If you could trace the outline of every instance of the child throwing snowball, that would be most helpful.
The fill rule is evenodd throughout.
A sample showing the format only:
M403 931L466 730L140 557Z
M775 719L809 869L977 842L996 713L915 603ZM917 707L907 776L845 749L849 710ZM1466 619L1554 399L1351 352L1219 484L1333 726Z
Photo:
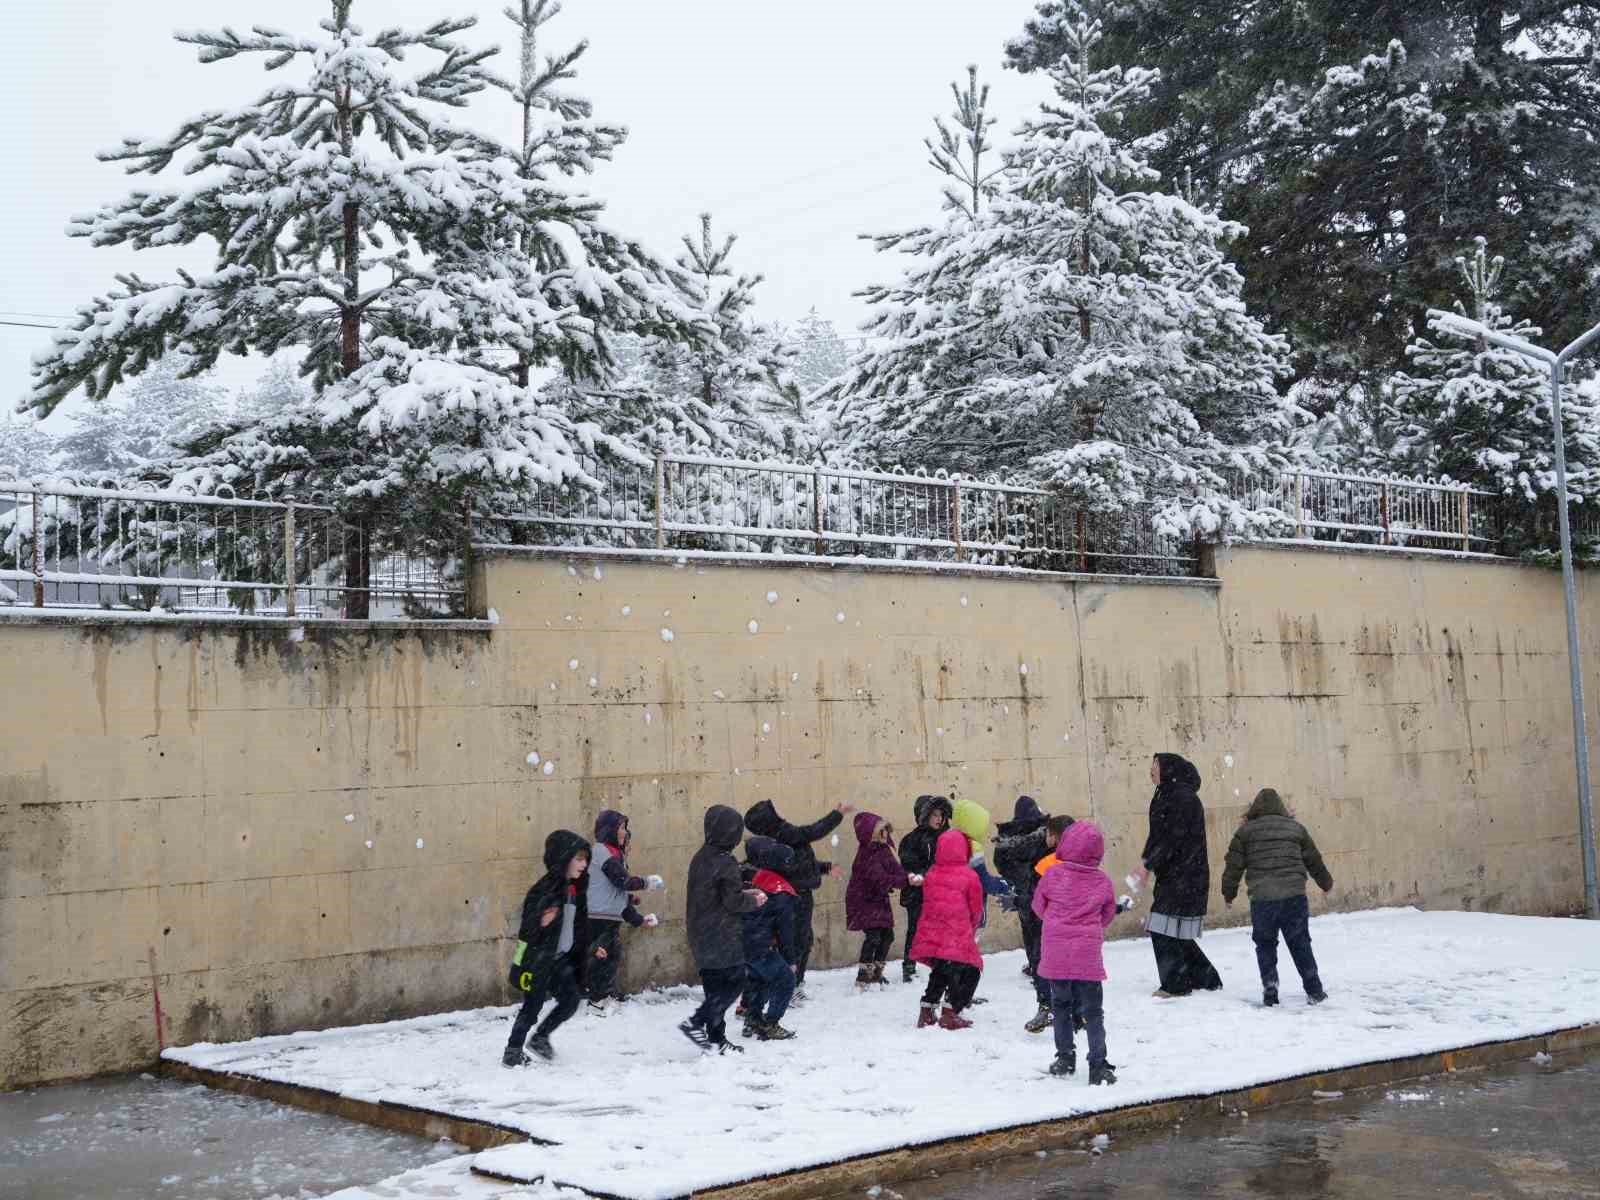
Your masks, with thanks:
M638 877L630 876L626 856L632 841L628 818L615 810L602 810L595 823L594 867L589 874L587 905L591 929L590 960L587 971L589 1012L600 1017L606 1015L606 1004L611 998L622 999L614 990L622 961L621 925L654 927L658 922L654 914L642 915L638 909L637 892L664 887L660 876Z
M1049 827L1057 839L1055 851L1056 864L1044 872L1035 889L1031 907L1042 924L1039 974L1050 983L1056 1055L1049 1072L1060 1077L1076 1073L1075 1020L1083 1022L1088 1038L1089 1084L1115 1084L1114 1066L1107 1061L1103 1006L1103 950L1104 930L1119 911L1111 879L1099 868L1104 854L1104 837L1095 823L1059 816L1050 818Z
M930 967L930 979L921 1001L917 1028L937 1025L949 1031L970 1028L972 1023L960 1014L970 1004L982 973L982 956L975 936L983 915L984 892L976 871L968 864L972 854L969 836L958 829L950 829L938 836L934 864L922 881L923 901L912 958ZM934 1015L942 1000L943 1009Z
M796 1035L780 1024L792 997L800 944L795 927L798 904L797 891L786 876L794 865L794 851L770 838L754 837L746 841L746 860L751 872L750 885L767 896L765 905L743 915L743 932L747 971L742 1008L745 1036L765 1041L788 1040Z
M510 970L510 982L524 997L501 1061L508 1067L527 1066L532 1061L524 1049L524 1041L547 1000L555 999L555 1005L527 1046L546 1061L554 1057L548 1036L577 1010L588 952L587 883L585 876L590 860L590 845L576 833L558 829L547 836L543 859L547 872L528 891L523 905L517 943Z
M933 866L937 839L949 825L953 809L947 798L941 796L921 795L914 802L916 828L902 839L899 851L900 864L909 875L924 875ZM910 983L915 976L916 967L912 952L923 901L921 887L913 886L901 890L900 903L906 910L906 930L902 968L903 981Z
M744 820L736 810L723 805L713 805L704 816L704 843L691 860L686 889L686 925L691 952L702 981L705 999L693 1015L679 1025L679 1031L702 1049L742 1051L743 1047L727 1039L725 1028L726 1011L742 993L746 972L742 915L766 905L766 893L744 887L738 862L731 853L744 833Z
M896 857L891 825L876 814L861 812L854 816L854 828L859 845L846 892L847 929L864 934L856 982L857 989L864 991L870 983L884 985L883 973L894 934L893 910L890 900L891 892L920 884L922 877L908 875Z
M1222 898L1230 906L1236 897L1242 877L1248 886L1254 942L1263 989L1263 1005L1272 1007L1278 1003L1277 944L1280 931L1301 978L1307 1000L1313 1005L1327 1000L1311 945L1306 882L1308 874L1327 893L1334 883L1308 830L1291 816L1278 793L1269 787L1258 792L1230 844L1221 883Z

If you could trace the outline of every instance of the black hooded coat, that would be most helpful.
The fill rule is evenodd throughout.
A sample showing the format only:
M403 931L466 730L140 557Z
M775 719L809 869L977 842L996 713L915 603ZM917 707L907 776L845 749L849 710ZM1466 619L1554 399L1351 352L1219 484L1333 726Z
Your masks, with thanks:
M562 929L561 912L570 893L574 898L576 907L573 944L568 954L582 986L589 942L587 912L588 870L572 882L565 878L569 865L576 855L590 853L590 844L577 833L558 829L547 836L543 856L546 872L529 890L523 903L517 939L524 944L519 961L513 961L509 974L513 987L520 987L520 979L525 971L534 980L546 979L554 965ZM558 915L547 924L541 924L542 915L553 907Z
M795 861L786 878L798 891L813 891L821 886L823 868L816 857L811 844L832 833L844 819L839 811L831 811L815 822L798 827L781 818L771 800L764 800L752 806L745 815L745 826L752 835L770 838L794 850Z
M1207 911L1210 881L1204 808L1197 793L1202 779L1194 765L1175 753L1155 754L1160 780L1149 807L1149 836L1142 852L1142 861L1156 876L1151 910L1174 917L1202 917Z
M1048 817L1043 814L1032 797L1024 795L1018 798L1012 820L998 825L993 861L995 868L1017 893L1020 910L1027 911L1039 878L1034 866L1050 852L1046 840Z
M691 951L698 970L720 970L745 965L742 915L759 907L755 897L746 894L739 864L731 852L738 846L744 830L744 820L736 810L722 804L709 807L704 818L705 843L691 859L686 888L686 927Z
M908 874L925 875L933 866L937 840L940 833L949 828L953 813L952 804L942 796L922 795L914 803L915 828L901 840L899 851L900 864ZM923 896L921 887L907 887L900 891L900 905L906 909L920 908ZM937 831L928 823L933 811L943 811L945 824Z

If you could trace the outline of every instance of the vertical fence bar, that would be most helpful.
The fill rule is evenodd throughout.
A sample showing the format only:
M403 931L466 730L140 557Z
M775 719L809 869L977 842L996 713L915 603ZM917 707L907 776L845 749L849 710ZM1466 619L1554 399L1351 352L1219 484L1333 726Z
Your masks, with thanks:
M824 536L823 500L821 476L819 471L812 470L812 491L813 529L817 536L814 541L814 552L818 555L826 555L826 542Z
M286 505L284 517L284 552L285 598L284 605L285 615L291 618L296 615L296 605L295 520L295 505L291 502Z
M1088 568L1087 537L1087 522L1085 510L1079 509L1076 513L1076 531L1078 568L1080 572L1086 572Z
M952 531L955 550L955 562L963 562L964 556L962 534L962 512L961 489L959 483L953 483L952 488Z
M664 455L658 454L656 458L655 471L655 544L657 549L664 549L664 526L665 460Z
M41 609L44 605L44 578L45 562L42 535L43 522L41 509L42 495L36 490L32 495L31 514L32 512L33 568L33 606Z
M1466 552L1471 550L1470 527L1470 492L1464 489L1460 495L1459 509L1460 513L1460 526L1462 538L1462 550Z
M1391 534L1390 530L1391 516L1391 490L1390 485L1386 480L1381 484L1380 503L1380 521L1382 528L1382 544L1386 545L1391 544Z
M1294 477L1295 488L1294 505L1295 527L1295 540L1302 540L1304 536L1304 492L1305 476L1297 472Z

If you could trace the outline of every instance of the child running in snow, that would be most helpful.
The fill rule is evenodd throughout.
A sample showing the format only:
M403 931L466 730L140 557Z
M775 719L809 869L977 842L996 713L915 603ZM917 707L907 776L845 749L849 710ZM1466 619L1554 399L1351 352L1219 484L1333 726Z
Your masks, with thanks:
M743 991L746 969L742 916L767 904L766 892L744 888L739 865L731 852L740 842L745 821L737 811L724 805L713 805L704 816L705 843L692 858L686 888L686 924L691 952L702 980L705 998L694 1014L679 1025L680 1032L703 1049L742 1051L742 1046L726 1038L725 1021L727 1009Z
M1264 1007L1278 1004L1277 939L1281 931L1301 978L1308 1002L1315 1005L1327 999L1311 946L1306 881L1308 873L1326 893L1334 883L1308 830L1291 816L1277 791L1266 787L1257 794L1230 844L1220 887L1225 903L1231 905L1236 897L1242 876L1247 882L1254 942L1262 984Z
M590 869L587 898L588 917L591 923L590 960L587 973L589 1012L604 1017L608 998L612 998L622 961L621 926L624 922L634 927L654 927L659 923L654 914L639 914L637 892L660 889L665 885L658 874L643 878L630 876L626 856L632 842L628 817L614 810L601 810L595 822L594 865L600 869Z
M547 1061L554 1057L548 1036L574 1013L578 1005L588 952L587 883L585 876L590 860L590 845L576 833L558 829L547 836L543 858L547 872L529 889L523 904L517 944L510 969L510 984L524 995L501 1061L508 1067L527 1066L531 1061L524 1049L524 1041L547 1000L554 998L555 1005L527 1046Z
M853 824L859 845L846 892L847 930L864 933L856 983L858 990L865 990L870 983L884 984L883 972L894 933L894 922L890 896L893 891L920 884L920 876L909 876L896 858L891 825L876 814L862 812L855 815Z
M767 896L765 905L743 915L743 932L747 971L743 1001L744 1035L765 1041L790 1039L796 1035L781 1025L793 993L800 946L795 926L799 904L796 890L785 874L794 865L794 850L770 838L755 837L746 842L746 863L754 869L750 884Z
M1103 1008L1103 950L1104 930L1119 911L1111 879L1099 868L1104 854L1104 837L1095 823L1056 816L1048 824L1057 839L1054 865L1047 868L1035 889L1031 907L1042 924L1039 974L1050 983L1056 1055L1049 1073L1062 1077L1076 1073L1074 1029L1080 1019L1088 1034L1090 1085L1115 1084L1114 1066L1107 1061Z
M917 827L902 839L899 852L900 863L908 875L925 875L933 865L937 839L949 825L952 815L951 803L943 796L922 795L913 803ZM912 951L923 902L922 888L918 886L911 886L901 890L900 903L906 910L907 923L902 968L903 982L911 982L917 973Z
M984 891L977 874L969 864L971 845L967 834L953 828L940 834L936 846L934 865L923 879L923 903L912 953L915 960L931 967L930 981L922 997L917 1028L935 1025L951 1030L970 1028L972 1023L959 1015L971 1002L981 975L982 957L975 935L983 915ZM936 1018L935 1011L942 999L945 1006Z

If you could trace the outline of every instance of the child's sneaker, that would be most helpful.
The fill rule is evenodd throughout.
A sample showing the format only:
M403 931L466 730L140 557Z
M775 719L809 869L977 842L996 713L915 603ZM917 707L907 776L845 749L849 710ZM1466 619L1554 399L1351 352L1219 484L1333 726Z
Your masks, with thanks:
M1090 1066L1089 1081L1090 1086L1105 1085L1113 1085L1117 1082L1113 1065L1108 1062L1098 1066Z
M1279 997L1277 989L1273 988L1265 988L1263 994L1263 1007L1270 1007L1279 1005Z
M761 1025L760 1020L752 1015L748 1015L744 1021L742 1028L742 1034L744 1038L749 1039L758 1036Z
M790 1001L790 1007L803 1006L808 1000L807 994L803 986L797 986L792 995Z
M531 1064L531 1059L521 1047L508 1046L503 1053L502 1066L509 1068L525 1067Z
M533 1052L546 1061L551 1061L554 1057L553 1049L547 1035L537 1032L529 1041L528 1046Z
M691 1018L679 1024L678 1028L681 1033L698 1047L703 1050L709 1048L710 1044L709 1036L703 1026Z
M598 1000L590 1000L586 1006L586 1010L589 1015L596 1018L604 1018L610 1014L610 1007L606 998L602 998Z
M1049 1068L1049 1073L1053 1076L1070 1076L1075 1074L1076 1065L1075 1052L1070 1051L1064 1054L1059 1054Z
M959 1016L952 1007L946 1006L942 1010L938 1022L940 1027L947 1030L959 1030L971 1028L974 1023Z
M939 1024L933 1005L923 1003L920 1008L917 1024L917 1029L933 1026Z
M1327 993L1319 987L1316 991L1308 991L1307 996L1308 1003L1312 1005L1317 1005L1325 1002L1328 998Z
M778 1023L774 1022L761 1024L757 1029L756 1034L757 1039L762 1041L787 1040L796 1037L795 1032L784 1027Z
M738 1053L743 1053L744 1049L742 1045L737 1042L727 1038L725 1031L718 1031L708 1036L708 1046L713 1047L721 1054L725 1054L731 1050Z
M858 967L858 972L855 981L855 987L858 993L864 993L872 981L872 974L871 967L865 963Z
M1039 1033L1051 1027L1053 1020L1053 1016L1051 1008L1047 1006L1040 1006L1035 1015L1026 1022L1024 1028L1028 1033Z

